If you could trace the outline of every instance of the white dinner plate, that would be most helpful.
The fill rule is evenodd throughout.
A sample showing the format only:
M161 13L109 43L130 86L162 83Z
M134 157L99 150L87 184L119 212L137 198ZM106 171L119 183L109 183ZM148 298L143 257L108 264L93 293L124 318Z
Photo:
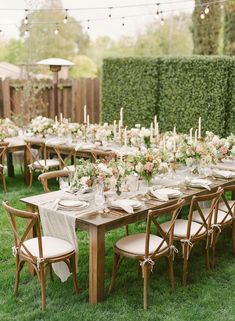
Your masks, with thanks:
M65 200L60 200L58 204L61 206L68 207L79 207L83 205L84 205L84 201L77 200L63 199Z

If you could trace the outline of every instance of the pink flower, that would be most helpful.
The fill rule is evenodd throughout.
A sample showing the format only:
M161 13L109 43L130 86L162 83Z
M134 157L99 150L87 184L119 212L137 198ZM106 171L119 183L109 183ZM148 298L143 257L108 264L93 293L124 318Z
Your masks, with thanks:
M221 146L223 147L220 147L219 152L220 150L220 153L224 155L227 154L228 150L229 149L225 146Z
M144 165L144 169L147 173L148 171L149 173L153 171L154 164L150 162L148 162Z

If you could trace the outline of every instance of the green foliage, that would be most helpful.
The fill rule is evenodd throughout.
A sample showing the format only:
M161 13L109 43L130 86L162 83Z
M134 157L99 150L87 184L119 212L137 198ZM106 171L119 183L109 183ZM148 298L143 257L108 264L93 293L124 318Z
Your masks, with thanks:
M132 56L151 56L172 54L177 55L188 55L192 53L192 38L190 30L191 22L191 15L181 13L180 15L168 16L163 26L160 23L160 19L155 19L146 25L146 27L134 37L125 35L125 27L123 30L123 36L116 41L106 36L98 37L91 45L86 54L96 63L99 68L101 68L103 58L112 57L118 58Z
M73 78L78 78L82 77L87 78L93 78L97 77L98 70L96 65L91 59L84 55L80 55L70 59L75 63L75 66L69 71L69 75Z
M111 121L119 118L119 111L122 106L124 109L124 123L133 126L137 123L141 123L141 124L149 127L152 120L152 115L154 115L157 102L156 89L158 85L158 79L157 74L158 70L157 66L158 62L156 59L146 58L125 58L121 59L115 58L109 58L104 60L103 67L102 103L102 120L110 122Z
M161 128L164 131L172 129L175 123L179 131L184 132L188 132L191 127L197 127L198 118L201 116L204 124L203 129L212 131L223 136L225 129L225 100L227 93L228 63L229 59L224 58L208 57L191 57L187 58L161 58L159 66L160 70L158 104L158 111Z
M228 82L229 86L229 89L227 101L227 107L226 111L227 117L227 132L228 134L233 133L235 133L235 58L232 58L230 61L229 78Z
M41 3L38 9L42 9L44 10L31 11L28 15L29 24L28 28L30 32L28 37L24 37L24 33L26 28L22 21L20 29L22 39L24 39L24 53L23 62L34 63L39 60L45 59L51 57L57 57L66 59L77 54L78 53L83 54L86 50L89 44L89 39L88 35L84 33L82 27L78 21L68 14L68 19L70 23L63 24L63 20L65 16L64 10L45 10L48 8L56 8L60 9L63 8L60 1L46 1ZM56 23L60 22L62 23L57 25L59 33L55 36Z
M224 53L230 55L235 55L235 2L234 0L230 0L230 1L224 4Z
M110 122L119 118L119 109L124 106L124 122L132 127L135 123L140 123L145 126L149 126L155 114L158 114L160 123L161 131L172 130L174 124L177 124L177 131L184 132L188 132L191 127L197 127L198 119L201 115L203 124L203 130L210 130L216 133L224 136L235 130L234 126L235 110L235 60L228 57L209 57L196 56L192 57L171 57L149 58L125 58L119 59L110 58L104 60L103 71L102 96L102 120Z
M195 4L197 5L194 10L192 20L193 18L193 29L192 27L194 49L193 50L193 54L208 55L214 55L218 53L219 41L219 37L221 26L221 9L219 4L213 4L215 2L212 0L195 0ZM210 12L207 16L206 14L204 19L201 19L200 14L206 6L202 4L209 4L212 3L209 7Z

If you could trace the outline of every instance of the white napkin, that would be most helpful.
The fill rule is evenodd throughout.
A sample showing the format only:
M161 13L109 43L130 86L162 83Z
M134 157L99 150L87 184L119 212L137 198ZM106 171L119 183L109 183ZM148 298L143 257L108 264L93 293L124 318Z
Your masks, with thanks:
M235 172L223 170L219 170L218 168L218 170L214 169L212 172L212 176L213 175L216 177L220 177L229 179L230 178L234 178L235 176Z
M125 212L130 213L134 213L133 207L130 205L126 204L125 200L121 199L119 200L117 200L113 202L113 205L111 202L111 206L115 205L115 207L117 206L124 210Z
M169 199L167 194L162 191L156 190L151 189L150 191L153 196L162 201L168 201Z
M185 182L188 186L193 187L201 187L206 189L210 191L211 190L210 186L209 186L211 182L207 180L199 179L186 179Z

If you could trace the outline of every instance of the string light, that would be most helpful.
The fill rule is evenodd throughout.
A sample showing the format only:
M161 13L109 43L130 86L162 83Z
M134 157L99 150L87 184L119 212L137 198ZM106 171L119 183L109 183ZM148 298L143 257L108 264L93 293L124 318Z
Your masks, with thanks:
M126 26L125 25L125 21L124 23L125 17L122 17L122 27Z
M24 33L25 37L29 36L29 29L25 29Z
M160 15L159 8L160 3L156 3L157 8L156 15L158 19L159 17L159 13Z
M200 14L201 21L202 20L206 19L205 18L205 13L202 11Z
M109 10L108 19L111 20L112 16L111 10L112 12L112 7L109 7Z
M206 15L209 14L209 5L207 5L204 11L204 12Z
M28 10L26 9L25 8L26 15L24 19L24 25L28 25L28 23L29 23L27 14Z
M87 23L87 29L89 32L90 28L90 20L88 18Z
M162 16L160 24L163 26L165 22L163 17Z
M57 26L54 32L55 35L58 35L59 34L59 30L58 26Z
M67 24L68 22L68 9L65 9L65 14L64 21L63 19L64 24Z

